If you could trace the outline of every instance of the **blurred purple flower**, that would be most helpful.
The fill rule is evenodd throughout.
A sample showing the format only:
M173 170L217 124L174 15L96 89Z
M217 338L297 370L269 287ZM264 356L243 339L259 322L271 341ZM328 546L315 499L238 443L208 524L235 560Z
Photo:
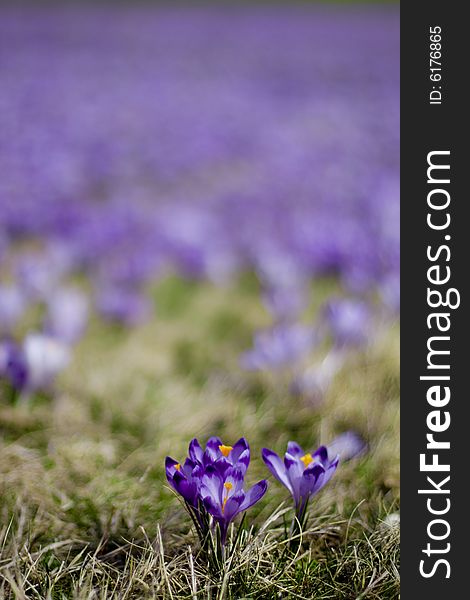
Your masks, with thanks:
M253 349L246 352L241 356L241 363L242 367L248 370L255 370L274 369L294 363L306 356L314 347L318 339L315 332L311 327L307 327L299 324L281 324L269 330L265 330L260 332L255 335Z
M31 300L45 300L58 285L60 280L67 272L69 265L66 259L60 251L52 247L45 251L35 254L31 252L20 256L16 262L15 269L18 281L20 286Z
M286 285L270 286L263 294L263 299L264 303L273 316L278 321L283 321L296 318L307 305L307 293L304 285L300 284L294 285Z
M26 386L28 375L28 367L24 351L16 342L9 340L0 341L0 378L4 378L8 380L13 388L17 391L22 391Z
M68 347L60 341L40 333L29 333L20 345L8 339L0 344L0 375L8 379L15 390L28 393L33 391L46 389L53 381L56 376L68 365L70 358L70 352Z
M327 302L324 312L328 324L332 333L335 345L339 347L348 346L358 346L366 343L370 332L371 322L371 317L370 310L366 303L362 301L351 299L334 299Z
M327 448L329 458L338 455L340 460L344 462L356 457L362 456L367 449L367 445L363 438L357 433L353 431L348 431L341 434L328 444Z

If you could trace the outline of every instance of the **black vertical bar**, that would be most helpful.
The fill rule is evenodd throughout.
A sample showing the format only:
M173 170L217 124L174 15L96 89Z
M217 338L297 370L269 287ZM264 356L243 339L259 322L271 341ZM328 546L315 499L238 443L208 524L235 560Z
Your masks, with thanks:
M466 47L469 37L464 11L465 3L429 0L425 2L404 2L401 6L401 285L402 292L401 345L402 400L401 406L402 518L401 523L402 575L402 599L408 600L470 597L467 581L467 552L464 544L470 532L468 493L470 470L466 464L470 434L466 413L469 400L465 385L465 374L470 371L470 354L468 344L468 315L465 311L468 292L470 249L469 211L470 197L463 184L467 176L465 139L468 128L464 89L468 71L465 59L470 53ZM444 297L452 287L457 291L449 294L453 305L460 294L460 307L429 307L428 288L440 291ZM433 340L430 347L450 351L450 355L435 355L432 362L441 365L436 369L428 368L428 341L433 336L449 336L449 340ZM442 395L448 386L451 396L447 404L436 402L433 407L427 398L429 387L438 386ZM426 471L419 467L421 453L427 465L435 460L441 465L450 465L450 471ZM450 152L432 155L431 160L451 168L431 171L430 183L427 176L429 152ZM429 449L427 434L433 434L433 440L450 443L450 448ZM447 193L450 198L449 206L441 210L430 208L427 195L433 190L430 203L446 205ZM427 319L433 313L447 314L438 321L443 328L450 321L449 331L439 331L436 318ZM429 277L441 280L450 273L449 282L436 284L429 281L428 268L437 265ZM440 28L440 50L436 50L431 37ZM428 213L433 224L439 226L450 220L448 228L434 229L427 223ZM438 376L451 378L433 381L419 377ZM435 293L430 301L439 304ZM431 427L444 429L437 434ZM445 428L448 417L451 425Z

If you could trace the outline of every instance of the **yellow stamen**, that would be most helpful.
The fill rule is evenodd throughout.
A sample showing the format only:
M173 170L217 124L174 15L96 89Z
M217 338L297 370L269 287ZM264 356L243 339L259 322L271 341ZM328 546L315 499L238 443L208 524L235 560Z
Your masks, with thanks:
M224 456L227 457L230 452L231 452L233 448L232 446L220 445L219 444L219 449Z
M224 513L225 507L228 500L229 495L228 492L230 490L233 488L233 484L230 482L225 482L224 485L224 487L227 491L227 493L224 499L223 500L222 509L222 513Z
M181 465L182 464L178 463L174 465L174 468L178 471L180 471L181 467Z
M308 453L300 458L300 459L304 464L304 466L305 468L309 466L314 460L311 454L309 453Z

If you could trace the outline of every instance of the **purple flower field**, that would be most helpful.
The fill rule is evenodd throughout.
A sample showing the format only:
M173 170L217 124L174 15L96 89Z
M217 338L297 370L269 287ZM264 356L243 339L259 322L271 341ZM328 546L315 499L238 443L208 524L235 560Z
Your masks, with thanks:
M378 553L390 560L397 550L396 532L380 530L380 523L397 509L397 404L399 284L399 19L397 5L331 6L320 5L162 6L128 5L0 7L0 454L0 525L12 523L0 553L0 596L13 599L15 589L63 598L207 598L208 580L196 551L188 556L188 545L196 544L172 491L186 498L196 484L205 520L201 525L198 503L188 503L203 549L214 522L220 525L223 546L236 557L213 585L226 598L276 598L280 589L295 591L303 598L327 598L330 548L345 560L350 554L343 523L363 501L350 533L361 553L363 531L377 535ZM272 522L281 530L289 494L275 483L268 470L291 492L306 540L319 566L308 575L309 558L298 558L307 569L304 579L284 565L278 579L267 568L280 558L281 536L259 523ZM180 465L189 438L251 439L251 477L237 464L200 466L193 455ZM387 572L370 598L394 599L397 589L392 568L364 561L364 570ZM333 439L354 440L361 453L345 465L323 450ZM357 597L370 575L346 580L337 597ZM251 505L256 533L246 528L234 534L237 515ZM68 567L45 579L44 552ZM259 561L259 575L237 570L256 551ZM288 443L299 451L286 468L280 459ZM102 563L97 572L84 559L89 551ZM106 572L108 595L86 596L103 588ZM183 576L190 564L194 569L186 590ZM130 558L138 555L138 572L130 573ZM108 566L122 571L117 582ZM310 522L305 506L312 495ZM165 473L163 457L173 456ZM316 496L336 469L335 478Z
M20 239L33 236L63 253L63 268L72 271L86 269L97 286L140 286L167 261L190 276L204 276L218 281L245 267L253 267L270 279L311 277L330 269L341 274L346 284L355 288L385 285L398 266L398 18L390 9L363 14L351 11L340 14L298 7L293 9L171 10L81 10L8 12L2 16L0 51L1 206L2 258Z

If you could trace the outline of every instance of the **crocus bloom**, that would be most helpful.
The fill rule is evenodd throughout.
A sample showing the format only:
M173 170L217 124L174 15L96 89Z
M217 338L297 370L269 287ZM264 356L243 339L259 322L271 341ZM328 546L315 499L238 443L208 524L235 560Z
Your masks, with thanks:
M216 465L209 465L206 469L201 481L201 488L200 493L204 507L207 511L220 525L222 545L224 545L229 524L237 515L251 507L262 498L267 489L267 480L261 480L250 488L246 493L243 488L245 471L241 466L228 467L222 475Z
M339 457L329 458L327 449L324 445L320 447L312 454L304 451L297 443L289 441L283 461L274 451L264 448L262 452L263 460L276 479L289 490L293 498L297 515L302 515L310 498L326 485L334 473L338 465Z
M165 462L167 480L173 489L182 496L192 517L195 521L202 538L208 533L208 515L220 524L221 544L225 544L228 525L238 514L248 509L263 496L267 488L267 483L264 479L245 492L243 488L244 479L250 460L250 448L245 438L241 438L232 446L223 444L220 438L216 436L209 438L204 451L196 437L189 444L189 456L182 464L168 456Z
M198 508L199 492L202 475L207 467L213 466L223 475L227 469L236 467L244 474L248 467L250 460L250 451L249 446L245 438L241 438L232 446L224 445L219 437L213 436L208 441L204 451L196 437L190 442L188 452L189 456L182 464L170 457L166 457L165 464L167 479L173 489L179 493L193 508Z

